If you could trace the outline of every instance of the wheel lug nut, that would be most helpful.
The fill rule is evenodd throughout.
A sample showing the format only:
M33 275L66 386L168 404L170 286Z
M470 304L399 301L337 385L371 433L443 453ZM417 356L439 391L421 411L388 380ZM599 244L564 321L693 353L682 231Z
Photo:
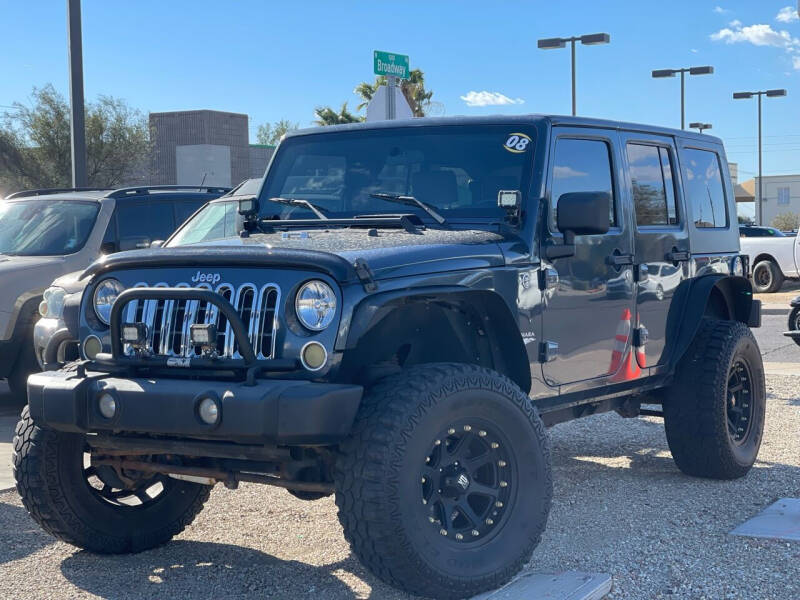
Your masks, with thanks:
M485 437L487 434L487 432L483 430L480 430L478 434L479 434L480 437Z
M455 433L455 429L453 428L449 428L447 433L451 435Z
M499 446L499 444L495 442L492 442L491 444L491 448L493 449L497 449Z
M421 483L425 483L426 479L424 476L421 479Z
M426 499L422 499L423 506L424 505L428 504L427 503L427 500Z
M494 523L495 522L491 519L489 518L485 521L487 525L493 525Z
M430 457L426 457L425 462L426 464L430 463Z
M468 432L472 429L470 425L464 425L463 429Z
M499 501L498 500L495 504L496 507L498 508L502 508L503 506L503 502Z
M429 520L431 523L435 523L436 521L434 517L430 516L429 515Z
M440 529L440 534L443 536L447 536L447 531L444 529Z
M463 535L461 533L457 533L455 537L456 537L457 540L463 540Z
M472 536L476 536L475 537L479 536L479 531L477 530L472 530L471 532Z
M507 487L507 485L508 485L506 481L500 481L499 485L503 488Z
M499 461L498 462L498 466L500 467L504 467L508 464L505 461L501 460Z
M438 440L435 440L434 444L437 446L441 444L441 440L437 439Z

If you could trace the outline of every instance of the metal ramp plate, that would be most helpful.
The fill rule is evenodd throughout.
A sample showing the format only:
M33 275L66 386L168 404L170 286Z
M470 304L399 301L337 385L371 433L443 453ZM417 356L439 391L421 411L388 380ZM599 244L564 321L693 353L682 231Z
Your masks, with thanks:
M570 571L558 574L536 573L524 573L505 586L497 590L476 596L471 600L599 600L603 598L612 590L612 577L607 574L596 574Z
M731 531L731 535L795 541L800 541L800 499L792 498L783 498L768 507L756 516Z

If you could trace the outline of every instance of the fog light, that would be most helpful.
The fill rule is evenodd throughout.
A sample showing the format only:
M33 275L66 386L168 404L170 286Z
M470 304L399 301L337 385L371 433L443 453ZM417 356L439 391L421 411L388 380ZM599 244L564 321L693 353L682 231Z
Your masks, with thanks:
M216 346L217 336L216 324L193 324L190 328L190 337L192 345L197 345L205 347L210 346Z
M202 399L198 405L198 415L202 421L209 425L214 425L219 421L220 415L220 409L218 404L215 399L208 397Z
M102 351L102 344L100 340L97 336L91 335L84 339L83 346L83 352L85 357L90 360L94 360L98 354Z
M327 360L327 352L325 348L321 343L314 341L308 343L302 348L301 355L301 362L305 368L311 371L316 371L322 368L325 364Z
M145 323L139 322L134 323L126 323L122 325L122 341L135 347L139 347L144 345L147 339L147 327Z
M115 416L117 408L116 402L113 396L107 392L103 392L98 399L98 408L101 415L107 419L111 419Z

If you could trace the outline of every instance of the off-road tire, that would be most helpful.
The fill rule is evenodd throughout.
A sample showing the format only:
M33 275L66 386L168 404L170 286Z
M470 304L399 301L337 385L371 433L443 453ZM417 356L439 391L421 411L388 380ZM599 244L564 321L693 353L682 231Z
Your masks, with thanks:
M382 380L366 393L350 438L342 444L335 471L336 500L340 522L355 554L376 576L396 588L427 597L451 599L469 597L505 584L528 562L545 528L552 497L552 480L549 444L544 425L526 394L509 379L490 370L466 364L441 364L415 366ZM453 535L444 538L438 525L425 516L424 492L417 465L428 464L430 444L436 444L437 432L446 432L438 448L447 448L451 424L466 432L468 422L479 425L473 430L489 439L495 426L513 454L514 478L505 486L515 494L507 500L508 513L498 518L498 530L488 532L483 539L466 537L462 547Z
M13 463L17 489L28 512L43 529L64 542L101 554L112 554L144 551L165 543L191 523L202 508L210 493L211 487L186 481L170 480L168 486L157 499L147 505L122 507L105 502L96 495L82 476L84 436L45 429L34 424L26 405L17 426L13 442Z
M755 339L747 326L739 322L710 319L706 318L702 322L691 345L678 365L675 382L667 391L663 406L666 435L669 446L676 464L683 473L693 476L727 480L744 476L754 464L762 441L766 404L765 378L760 351ZM734 369L742 365L746 368L750 389L748 393L749 425L741 440L735 441L729 430L729 380Z
M784 276L779 267L773 260L767 259L758 262L754 267L751 276L755 292L760 293L773 293L780 290L784 282Z
M800 330L800 306L795 306L790 313L788 320L788 329L791 331ZM800 338L794 337L793 340L796 344L800 345Z

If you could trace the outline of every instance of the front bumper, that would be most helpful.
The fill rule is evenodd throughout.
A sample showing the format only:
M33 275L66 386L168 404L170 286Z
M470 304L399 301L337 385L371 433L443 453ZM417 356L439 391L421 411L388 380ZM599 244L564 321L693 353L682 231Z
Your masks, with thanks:
M174 379L118 378L104 373L88 372L81 378L74 372L57 371L34 374L28 380L28 400L31 416L37 424L60 431L85 433L92 432L137 433L234 442L288 445L319 445L336 443L349 435L363 392L362 386L311 382L302 380L258 380L255 386L242 382L205 381ZM210 426L201 421L197 414L197 405L203 397L215 397L221 409L221 418L216 425ZM111 420L101 416L97 406L97 398L102 391L114 396L117 406L116 415Z

